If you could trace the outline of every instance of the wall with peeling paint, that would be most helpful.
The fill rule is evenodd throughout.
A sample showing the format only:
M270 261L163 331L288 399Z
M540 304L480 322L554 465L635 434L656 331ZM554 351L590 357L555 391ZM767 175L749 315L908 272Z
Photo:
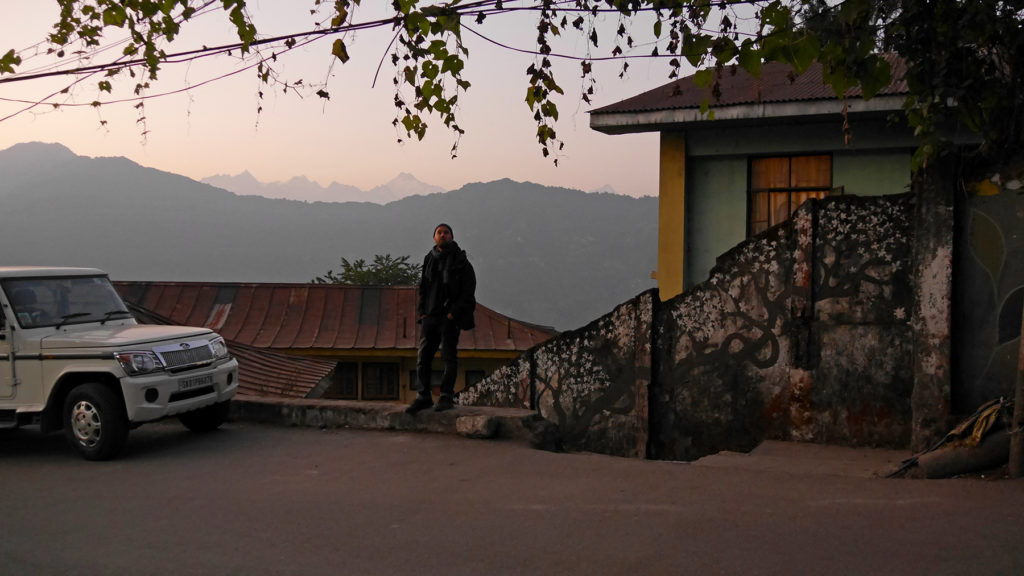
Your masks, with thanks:
M720 258L708 281L663 305L656 351L658 370L652 390L652 456L659 458L689 460L723 449L748 451L765 437L850 444L902 446L910 440L910 398L913 382L909 317L911 294L908 271L911 251L910 195L877 198L835 197L803 205L789 221L743 243Z
M460 404L517 407L535 409L548 420L558 424L564 446L569 449L593 451L620 456L645 457L648 443L648 389L651 377L651 324L656 292L652 290L616 307L612 312L579 329L561 334L546 344L530 350L483 381L458 395Z
M915 355L915 344L925 337L935 340L934 351L948 343L948 329L920 320L942 302L919 290L923 274L934 274L935 296L948 298L949 268L929 266L927 262L942 262L943 225L924 241L914 235L920 216L912 194L872 197L840 196L805 203L788 221L742 243L719 258L707 281L662 304L654 291L644 293L584 328L563 334L535 348L460 396L460 403L532 408L560 426L569 448L613 454L688 461L721 450L749 450L766 438L862 445L905 447L912 441L915 381L929 360ZM945 420L941 410L934 410L935 421Z

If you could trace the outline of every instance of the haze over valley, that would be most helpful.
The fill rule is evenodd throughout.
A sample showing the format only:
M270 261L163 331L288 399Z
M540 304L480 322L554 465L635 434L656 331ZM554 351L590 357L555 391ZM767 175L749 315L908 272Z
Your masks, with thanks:
M564 330L582 326L654 284L649 272L655 268L657 241L657 199L550 187L508 180L469 184L444 193L404 173L394 180L407 186L397 191L377 190L367 202L300 201L238 194L175 174L147 168L123 158L91 158L78 156L59 144L26 143L0 151L0 239L8 248L0 258L0 265L52 265L100 267L117 280L307 282L330 269L339 270L341 258L371 260L375 254L408 255L418 264L431 245L431 232L437 222L450 222L457 242L467 251L479 275L478 301L511 317ZM344 185L321 186L306 180L305 195L319 190L345 191ZM285 183L269 185L252 180L278 194ZM385 193L404 195L401 199L385 202Z

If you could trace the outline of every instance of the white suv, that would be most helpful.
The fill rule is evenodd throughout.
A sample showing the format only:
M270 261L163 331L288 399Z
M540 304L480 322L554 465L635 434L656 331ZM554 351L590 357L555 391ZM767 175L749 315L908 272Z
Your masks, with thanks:
M238 389L238 365L220 336L207 328L147 325L138 325L102 270L81 268L0 267L0 429L37 424L43 433L63 429L67 439L85 459L96 460L114 458L126 442L130 427L174 415L192 431L208 431L218 428L227 418L230 399Z

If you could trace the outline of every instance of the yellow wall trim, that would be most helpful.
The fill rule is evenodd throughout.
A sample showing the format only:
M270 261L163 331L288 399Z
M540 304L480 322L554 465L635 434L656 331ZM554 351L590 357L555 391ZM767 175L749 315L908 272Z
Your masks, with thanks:
M685 136L683 132L662 131L660 134L659 197L658 267L656 275L661 300L665 301L681 293L684 287L685 210L686 157Z

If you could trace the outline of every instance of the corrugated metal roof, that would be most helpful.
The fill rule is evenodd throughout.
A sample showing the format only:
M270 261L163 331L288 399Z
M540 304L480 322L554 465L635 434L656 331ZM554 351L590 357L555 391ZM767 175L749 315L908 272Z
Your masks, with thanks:
M378 287L326 284L226 283L119 281L113 283L125 301L176 324L210 327L231 342L259 349L290 351L343 350L361 351L382 350L416 350L419 338L416 309L418 290L414 287ZM459 351L490 351L513 352L525 351L557 334L554 329L518 321L478 304L476 311L476 328L460 335Z
M239 363L239 392L250 395L303 398L307 397L313 388L335 368L336 362L283 354L255 348L228 339L229 350ZM156 314L129 301L128 305L138 320L147 324L176 324L168 318Z
M774 63L764 63L760 76L755 78L737 65L724 66L719 83L720 95L717 99L711 96L711 88L698 86L694 81L693 75L678 79L652 90L610 105L593 110L591 114L640 112L678 109L699 108L707 97L712 108L753 104L837 99L831 88L823 83L821 63L814 63L802 75L796 75L788 64ZM892 68L892 76L895 80L888 86L880 91L879 95L906 94L907 90L904 61L896 55L884 55ZM850 98L859 98L862 93L858 87L849 91L846 96Z
M233 342L228 344L231 352L239 362L239 392L252 395L305 398L317 384L335 368L336 362L294 356L258 349Z

